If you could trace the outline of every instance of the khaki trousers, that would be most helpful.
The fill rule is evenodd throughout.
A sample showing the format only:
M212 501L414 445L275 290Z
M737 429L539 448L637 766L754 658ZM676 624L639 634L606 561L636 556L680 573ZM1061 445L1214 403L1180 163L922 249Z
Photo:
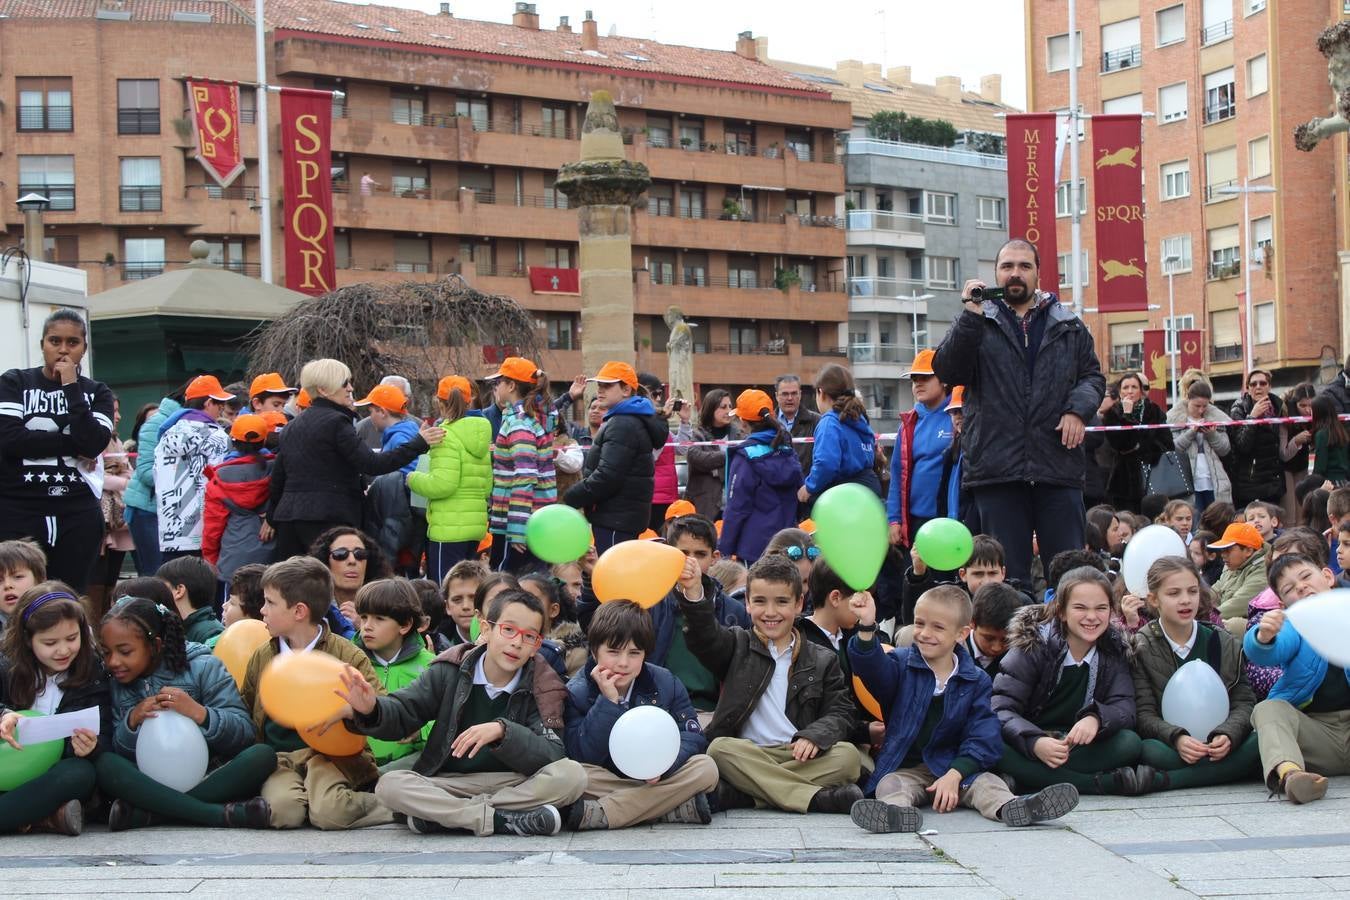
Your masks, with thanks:
M616 829L658 818L700 793L706 793L715 789L719 778L717 766L708 755L693 755L669 777L653 784L620 776L603 767L587 764L582 765L588 779L582 799L598 801L605 814L610 829Z
M1266 700L1255 705L1251 722L1257 736L1262 767L1268 785L1273 782L1275 770L1281 762L1291 762L1312 773L1323 775L1350 774L1350 711L1341 711L1306 714L1284 700Z
M579 798L586 785L586 774L579 763L569 759L560 759L528 776L513 772L490 772L454 775L426 776L410 771L393 771L382 776L376 786L376 797L392 810L412 817L433 821L447 828L467 830L479 836L494 834L494 810L524 810L546 805L565 806Z
M806 812L812 798L820 789L855 782L860 774L861 762L857 747L842 741L810 761L801 762L794 759L790 745L759 746L748 740L721 736L711 743L708 754L716 763L722 778L738 789L756 799L761 804L789 811Z
M262 786L260 794L271 806L271 823L274 828L297 828L305 824L307 818L311 825L324 830L340 830L388 824L393 821L391 812L378 801L375 794L355 790L331 759L310 749L277 753L277 769Z
M885 776L879 782L875 791L876 799L893 805L918 807L930 805L934 795L925 790L938 779L925 764L914 768L900 769ZM986 772L978 775L970 784L959 789L959 804L976 810L987 819L999 821L997 814L1004 804L1013 799L1013 795L1001 778Z

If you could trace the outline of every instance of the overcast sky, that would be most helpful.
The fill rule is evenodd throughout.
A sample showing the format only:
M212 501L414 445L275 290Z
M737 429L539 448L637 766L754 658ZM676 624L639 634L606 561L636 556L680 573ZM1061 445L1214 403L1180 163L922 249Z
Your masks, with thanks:
M586 9L592 9L604 36L614 25L622 35L717 49L734 49L736 33L746 30L769 39L769 54L775 59L829 66L844 58L912 67L915 81L932 83L938 75L959 75L968 89L978 90L981 74L1002 74L1004 101L1022 109L1025 105L1023 5L1019 0L843 0L801 6L776 0L578 0L574 3L537 0L542 27L555 28L561 15L568 15L577 31ZM451 0L455 16L509 23L514 0ZM434 12L439 9L439 0L401 0L385 4Z

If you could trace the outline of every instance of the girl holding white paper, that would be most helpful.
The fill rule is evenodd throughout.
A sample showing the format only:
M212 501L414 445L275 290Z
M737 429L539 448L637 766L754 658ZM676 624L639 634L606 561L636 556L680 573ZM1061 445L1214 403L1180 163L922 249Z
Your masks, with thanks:
M92 760L109 745L112 728L108 680L90 639L91 631L82 605L66 583L48 580L25 591L5 632L0 663L0 739L18 753L24 753L19 710L32 710L45 716L93 708L99 709L99 733L79 728L64 742L61 758L46 771L0 795L0 832L43 832L79 835L83 826L83 805L93 792L96 777Z

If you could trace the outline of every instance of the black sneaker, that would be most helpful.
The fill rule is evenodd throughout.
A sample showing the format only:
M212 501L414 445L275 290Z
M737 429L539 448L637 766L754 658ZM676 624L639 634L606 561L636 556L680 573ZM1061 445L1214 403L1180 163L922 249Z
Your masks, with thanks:
M127 801L120 799L116 799L109 805L108 820L109 831L116 832L128 830L148 824L148 816L142 811L138 810Z
M694 824L707 825L711 823L711 810L706 794L697 794L663 816L658 821L663 823L682 824Z
M998 813L1000 819L1007 825L1014 827L1021 827L1059 818L1076 808L1079 801L1079 795L1077 790L1072 784L1062 783L1049 786L1034 794L1016 797L1004 804Z
M717 787L706 795L709 804L710 812L714 813L733 809L754 808L755 802L753 798L738 789L725 780L719 780Z
M259 829L269 828L271 824L271 809L267 801L261 797L256 797L246 801L229 803L225 804L225 818L227 827Z
M562 820L562 827L569 831L580 831L585 809L585 801L579 799L559 809Z
M445 833L449 830L436 821L408 816L406 822L408 829L414 833L423 835Z
M813 812L835 814L849 814L854 804L863 799L863 791L855 784L847 784L823 788L815 793L812 797L808 807L808 812Z
M494 834L513 834L519 836L548 836L555 835L561 830L562 820L559 810L554 805L545 805L531 809L516 811L494 811Z
M917 832L922 826L922 816L917 808L910 806L901 806L878 800L859 799L850 808L850 817L855 824L867 831L878 834L905 833Z

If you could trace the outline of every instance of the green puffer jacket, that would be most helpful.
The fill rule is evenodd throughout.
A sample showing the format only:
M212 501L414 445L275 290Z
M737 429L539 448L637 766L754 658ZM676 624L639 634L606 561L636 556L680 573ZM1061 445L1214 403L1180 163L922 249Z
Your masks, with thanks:
M441 543L478 541L486 534L488 525L488 504L493 482L491 453L493 441L492 426L486 418L474 415L461 418L450 424L437 423L447 431L444 440L429 451L429 472L413 472L407 484L412 491L428 499L427 519L429 540Z
M1220 614L1226 623L1231 619L1242 619L1244 628L1249 603L1267 587L1267 553L1264 547L1259 550L1238 570L1226 569L1213 587L1217 597Z
M387 665L382 663L365 647L359 632L352 641L364 650L378 678L390 694L414 682L435 658L435 654L427 649L421 635L414 628L407 636L395 658ZM382 766L394 760L422 750L434 723L427 723L416 735L415 739L407 742L381 740L369 737L368 742L377 766Z
M1173 748L1178 737L1188 733L1184 729L1165 720L1161 717L1162 697L1168 682L1182 664L1162 630L1160 622L1154 621L1149 623L1133 636L1130 659L1136 699L1136 731L1143 739L1158 739ZM1245 661L1241 642L1223 629L1200 623L1196 639L1201 659L1218 673L1228 692L1230 710L1227 719L1214 729L1213 734L1227 736L1235 749L1251 732L1251 716L1255 703L1255 696L1247 680ZM1213 735L1189 735L1202 742L1208 742Z

